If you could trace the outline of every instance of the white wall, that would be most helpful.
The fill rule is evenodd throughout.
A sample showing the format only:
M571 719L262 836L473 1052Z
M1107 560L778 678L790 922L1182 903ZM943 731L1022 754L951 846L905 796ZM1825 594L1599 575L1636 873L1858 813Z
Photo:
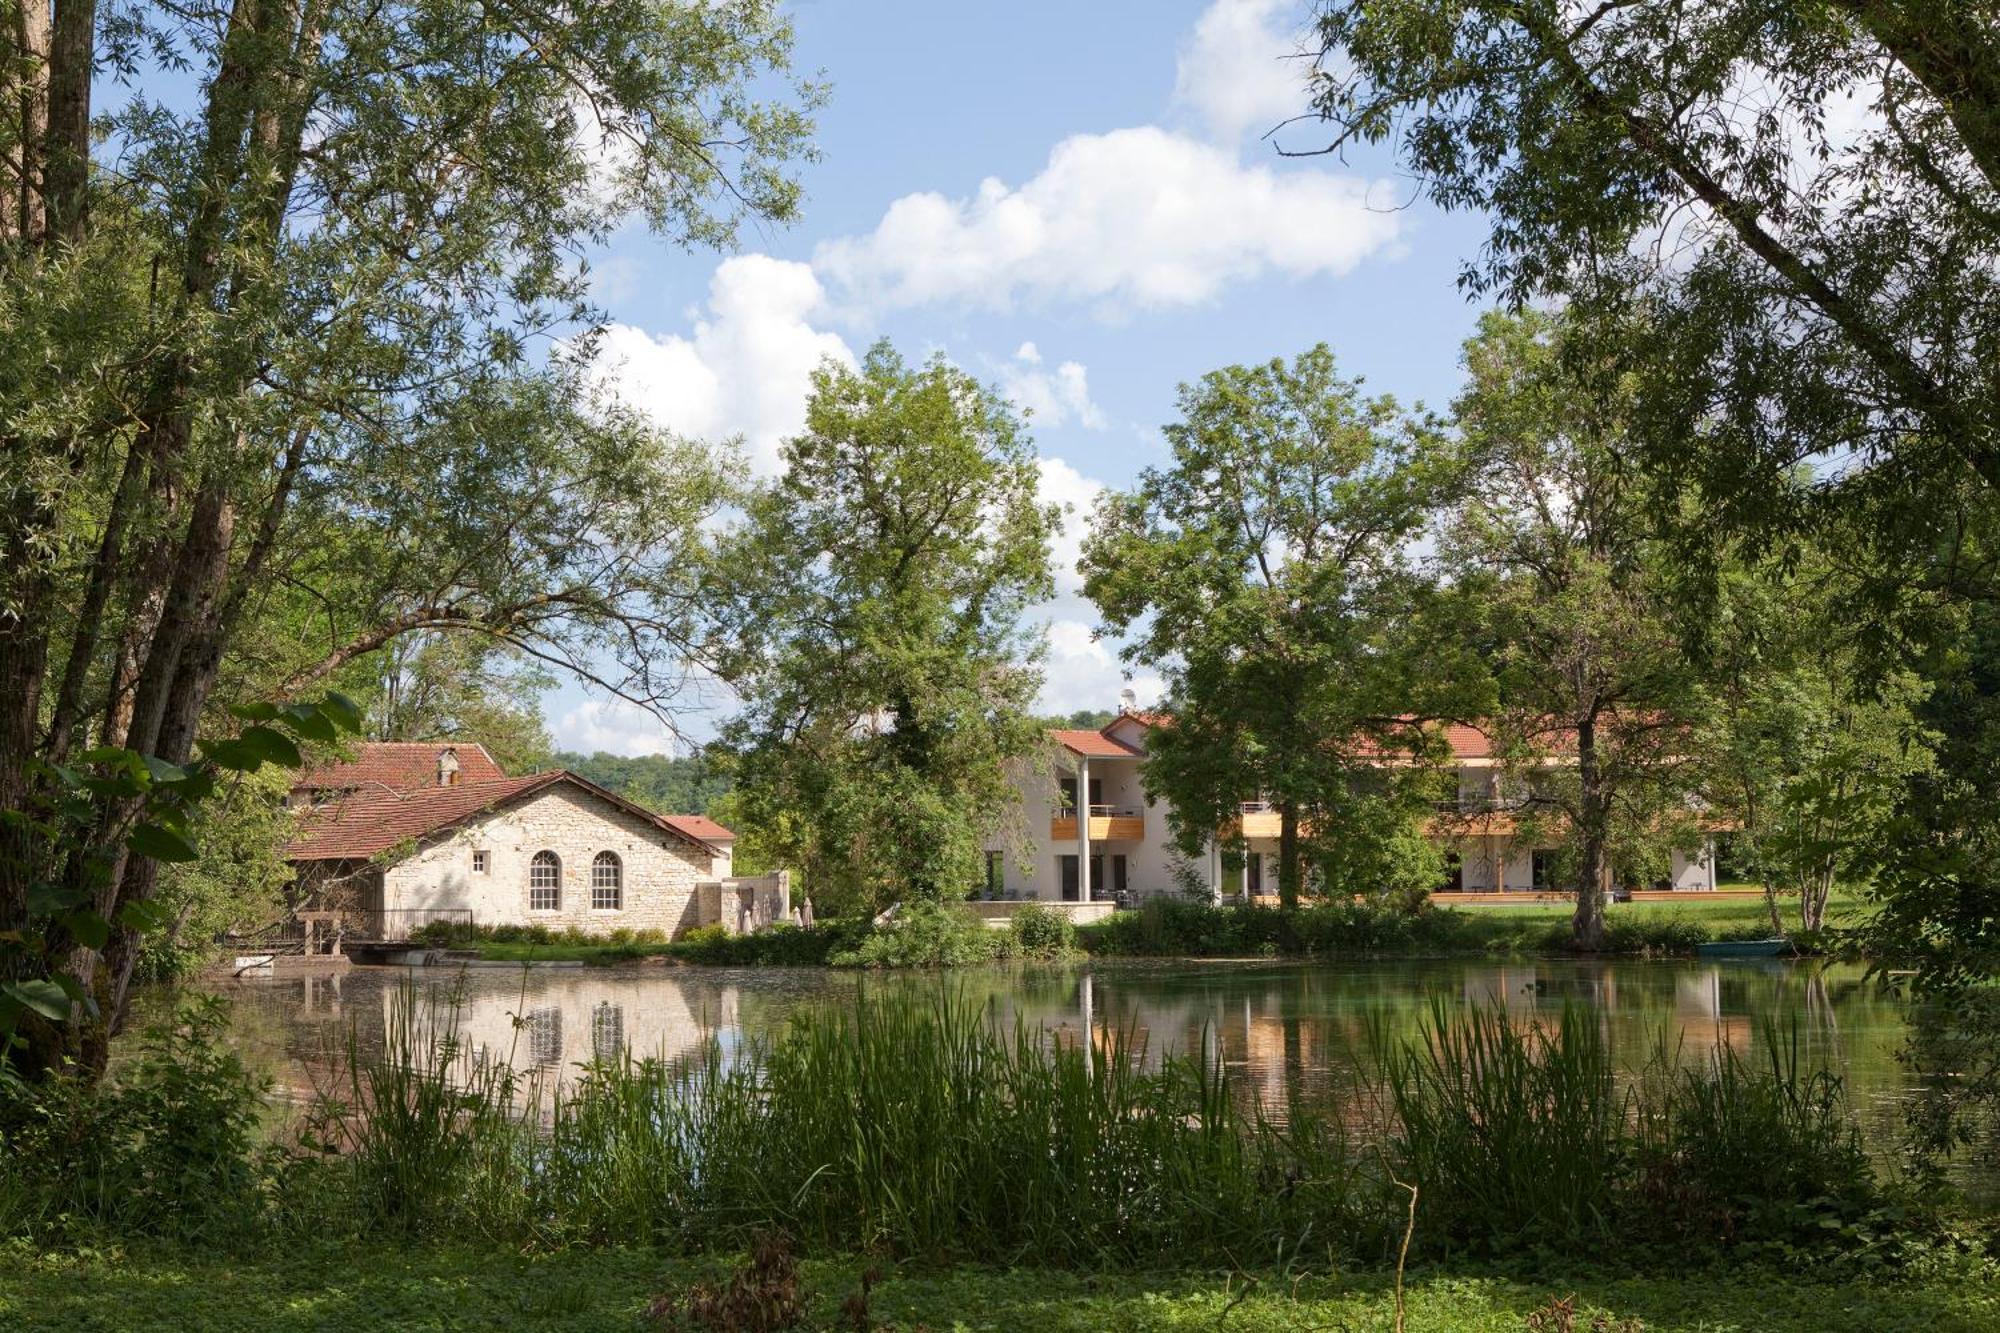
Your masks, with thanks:
M472 820L384 871L384 909L471 908L475 924L539 924L604 933L619 928L653 928L675 933L698 924L695 883L712 877L710 854L638 817L568 784L557 784L509 808ZM561 863L560 907L553 911L530 910L528 877L531 858L544 849L555 852ZM609 850L623 862L623 908L597 911L591 907L591 869L596 853ZM487 871L472 871L473 851L489 852Z

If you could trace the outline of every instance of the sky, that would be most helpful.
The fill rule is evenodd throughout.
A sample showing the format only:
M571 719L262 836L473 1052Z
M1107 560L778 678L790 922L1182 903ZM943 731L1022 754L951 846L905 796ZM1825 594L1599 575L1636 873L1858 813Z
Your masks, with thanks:
M617 235L595 264L598 300L612 315L599 372L627 399L683 435L741 439L753 470L770 475L782 440L802 425L808 374L826 356L852 361L883 336L913 361L938 352L1002 390L1029 414L1046 499L1073 507L1056 547L1058 597L1035 612L1048 634L1044 711L1116 707L1122 687L1151 702L1160 680L1098 639L1074 569L1084 518L1099 488L1125 486L1166 455L1159 427L1173 419L1177 387L1216 367L1291 356L1324 340L1345 372L1406 403L1445 407L1459 383L1459 347L1478 315L1455 285L1460 266L1484 239L1480 220L1431 210L1386 152L1286 159L1276 150L1320 144L1321 126L1274 127L1304 109L1307 63L1297 57L1308 7L1283 0L1100 0L979 6L903 0L795 0L796 66L831 85L815 136L822 158L803 169L803 216L793 227L746 230L732 254L681 251L636 226ZM641 710L564 683L541 701L558 748L631 754L672 751L662 726ZM679 722L687 735L711 735L727 699Z

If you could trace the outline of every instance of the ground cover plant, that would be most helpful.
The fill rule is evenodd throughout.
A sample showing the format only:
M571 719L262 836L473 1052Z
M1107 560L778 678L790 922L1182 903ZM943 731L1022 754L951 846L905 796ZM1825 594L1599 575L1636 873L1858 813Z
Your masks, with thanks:
M0 1325L27 1333L120 1333L129 1328L171 1327L193 1333L253 1327L286 1333L422 1326L560 1328L569 1333L633 1333L657 1298L682 1296L698 1283L725 1284L740 1264L730 1256L671 1257L644 1247L573 1247L548 1254L521 1254L474 1244L392 1246L372 1243L357 1247L304 1244L245 1257L159 1246L78 1253L33 1253L17 1248L0 1255ZM842 1315L869 1268L881 1274L868 1293L868 1327L880 1330L1041 1330L1045 1333L1099 1333L1104 1329L1263 1333L1337 1329L1385 1333L1395 1326L1390 1275L1303 1264L1295 1271L1115 1273L999 1266L894 1264L868 1257L806 1256L798 1265L807 1329L853 1327ZM1794 1269L1695 1269L1646 1277L1580 1262L1514 1275L1488 1270L1413 1268L1406 1278L1406 1328L1416 1333L1522 1333L1532 1312L1572 1298L1576 1330L1590 1330L1595 1317L1637 1319L1647 1333L1871 1333L1913 1328L1933 1333L1982 1333L2000 1319L2000 1276L1976 1261L1904 1281L1862 1284L1822 1281Z

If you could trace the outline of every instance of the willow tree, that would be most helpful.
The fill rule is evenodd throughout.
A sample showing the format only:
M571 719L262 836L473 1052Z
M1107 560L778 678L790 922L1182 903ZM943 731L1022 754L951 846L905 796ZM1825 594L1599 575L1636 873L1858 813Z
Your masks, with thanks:
M803 870L806 887L823 903L870 908L904 897L959 898L980 881L983 842L1010 802L1009 762L1027 758L1042 736L1029 711L1041 683L1038 641L1022 618L1029 606L1050 594L1049 543L1056 513L1040 502L1033 446L1005 399L939 358L913 369L883 342L855 370L829 361L816 372L804 430L783 445L784 475L753 494L744 526L723 553L717 596L725 605L718 670L743 696L743 710L724 735L739 758L737 808L763 831L762 847Z
M1392 834L1435 811L1435 782L1423 765L1384 766L1384 752L1428 757L1433 743L1419 719L1464 710L1465 659L1412 612L1428 595L1410 564L1410 551L1450 478L1435 424L1337 374L1332 353L1323 344L1289 361L1223 368L1180 390L1180 419L1165 428L1173 464L1144 471L1133 489L1101 497L1082 558L1085 587L1109 633L1129 636L1124 654L1163 671L1171 724L1154 730L1144 773L1149 791L1168 802L1178 841L1191 853L1235 819L1245 799L1267 797L1279 813L1279 896L1286 907L1298 903L1309 861L1340 871L1343 860L1376 849L1363 888L1428 887L1442 880L1440 855L1429 841Z
M1633 403L1631 442L1653 468L1700 486L1709 503L1680 555L1702 561L1718 524L1766 541L1845 521L1871 576L1861 584L1889 632L1915 611L1911 588L1992 592L1990 555L2000 464L2000 208L2000 20L1991 4L1952 0L1676 0L1578 5L1558 0L1347 0L1322 11L1324 58L1315 106L1332 125L1328 148L1390 139L1432 200L1488 217L1488 243L1463 270L1468 287L1516 302L1559 300L1579 318L1644 310L1622 341L1628 366L1651 371ZM1794 487L1795 467L1810 460L1821 484Z
M0 929L68 949L95 1003L35 1047L30 1064L80 1050L94 1063L120 1017L135 950L123 909L152 895L156 864L119 846L131 799L100 794L74 837L106 855L79 855L40 813L63 799L51 774L132 752L169 765L188 758L217 681L250 625L275 617L262 679L300 691L411 629L464 629L569 663L631 666L634 694L649 690L648 662L678 660L690 599L675 556L692 548L717 487L707 459L589 396L581 363L594 322L581 252L635 213L678 242L725 243L741 218L787 219L798 201L786 162L801 152L814 90L783 91L790 32L768 2L473 5L456 0L228 0L219 7L7 0L0 12L0 700ZM70 940L39 903L90 896L109 938Z

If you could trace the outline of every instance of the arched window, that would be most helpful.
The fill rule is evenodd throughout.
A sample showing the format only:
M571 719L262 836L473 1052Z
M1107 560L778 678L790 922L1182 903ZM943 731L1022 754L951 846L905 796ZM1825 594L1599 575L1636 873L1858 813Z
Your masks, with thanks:
M548 911L559 910L561 901L561 868L559 858L551 851L544 850L536 853L531 860L529 872L529 910Z
M602 851L593 859L591 881L591 905L594 910L622 910L622 862L614 852Z

